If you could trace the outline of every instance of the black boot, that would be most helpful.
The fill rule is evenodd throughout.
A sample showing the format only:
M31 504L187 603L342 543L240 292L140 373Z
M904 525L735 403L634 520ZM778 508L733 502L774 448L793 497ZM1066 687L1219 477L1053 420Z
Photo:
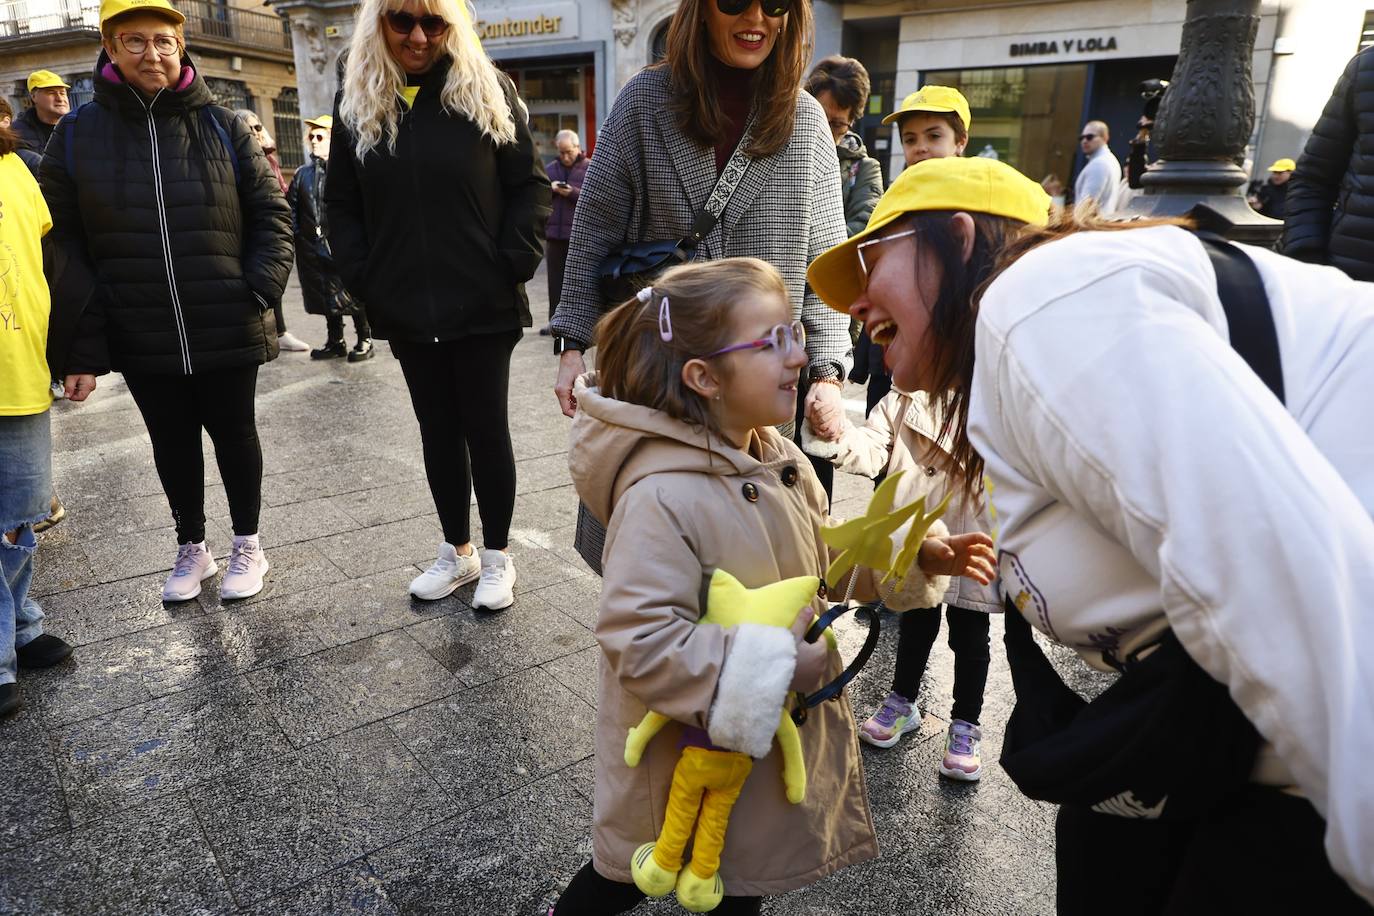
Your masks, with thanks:
M37 637L25 645L15 649L19 668L46 668L55 665L69 657L73 651L73 647L58 637L45 633Z
M345 341L341 339L337 340L331 340L321 347L311 351L310 355L311 359L322 360L345 357L348 353Z
M375 355L373 342L369 337L358 341L357 345L348 353L347 358L348 362L358 362L370 359Z
M0 684L0 719L18 711L22 704L19 688L16 683Z

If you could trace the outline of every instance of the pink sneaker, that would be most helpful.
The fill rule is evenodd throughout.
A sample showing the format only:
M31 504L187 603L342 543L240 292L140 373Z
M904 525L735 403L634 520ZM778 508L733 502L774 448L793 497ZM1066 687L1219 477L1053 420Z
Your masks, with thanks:
M981 738L981 730L978 726L963 720L954 719L949 728L946 753L939 767L940 774L950 778L963 781L978 781L981 776L981 762L979 750Z
M912 703L897 693L891 692L886 697L878 710L861 725L859 732L860 739L876 747L889 748L896 744L903 735L919 728L921 723L921 715Z

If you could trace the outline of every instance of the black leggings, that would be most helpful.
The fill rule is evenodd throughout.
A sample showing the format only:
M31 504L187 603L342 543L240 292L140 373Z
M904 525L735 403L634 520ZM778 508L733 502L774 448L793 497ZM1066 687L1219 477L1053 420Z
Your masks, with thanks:
M180 544L197 543L205 539L204 490L204 463L201 432L203 428L211 436L229 507L235 535L257 534L261 499L262 453L255 423L255 389L258 370L257 365L181 376L124 373L125 381L142 415L151 439L156 468L170 506Z
M632 883L620 883L600 875L589 860L577 874L560 897L554 909L554 916L612 916L632 910L646 896ZM717 916L754 916L761 911L762 897L727 897L711 912Z
M506 549L516 493L516 470L507 412L510 358L523 333L517 330L436 343L391 342L391 349L401 364L421 432L427 477L446 541L458 547L471 541L470 501L475 488L486 549Z
M979 721L990 660L989 634L990 616L985 613L950 605L947 609L948 643L955 656L953 719L960 719L976 725ZM900 615L900 631L892 690L912 702L916 700L920 682L939 631L940 613L937 607L911 610Z

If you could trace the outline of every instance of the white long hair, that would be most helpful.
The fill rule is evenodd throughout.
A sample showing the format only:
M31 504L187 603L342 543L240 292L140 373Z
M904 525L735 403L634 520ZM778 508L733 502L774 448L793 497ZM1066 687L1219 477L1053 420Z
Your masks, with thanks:
M358 11L343 81L340 116L355 138L357 159L363 160L369 152L384 142L388 152L394 153L398 127L397 97L406 83L406 74L387 49L383 14L401 8L404 0L363 0ZM453 60L440 94L443 110L467 116L499 146L516 142L514 117L496 68L483 48L475 31L473 13L463 0L419 0L425 13L441 16L450 26L438 40L439 54Z

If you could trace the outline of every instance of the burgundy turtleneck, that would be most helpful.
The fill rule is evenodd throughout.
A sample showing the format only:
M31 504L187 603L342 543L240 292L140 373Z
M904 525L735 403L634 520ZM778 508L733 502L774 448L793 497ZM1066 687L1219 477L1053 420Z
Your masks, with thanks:
M727 133L723 140L714 147L716 170L718 176L743 136L753 101L753 79L757 70L733 68L709 55L710 70L715 82L717 103L727 120Z

